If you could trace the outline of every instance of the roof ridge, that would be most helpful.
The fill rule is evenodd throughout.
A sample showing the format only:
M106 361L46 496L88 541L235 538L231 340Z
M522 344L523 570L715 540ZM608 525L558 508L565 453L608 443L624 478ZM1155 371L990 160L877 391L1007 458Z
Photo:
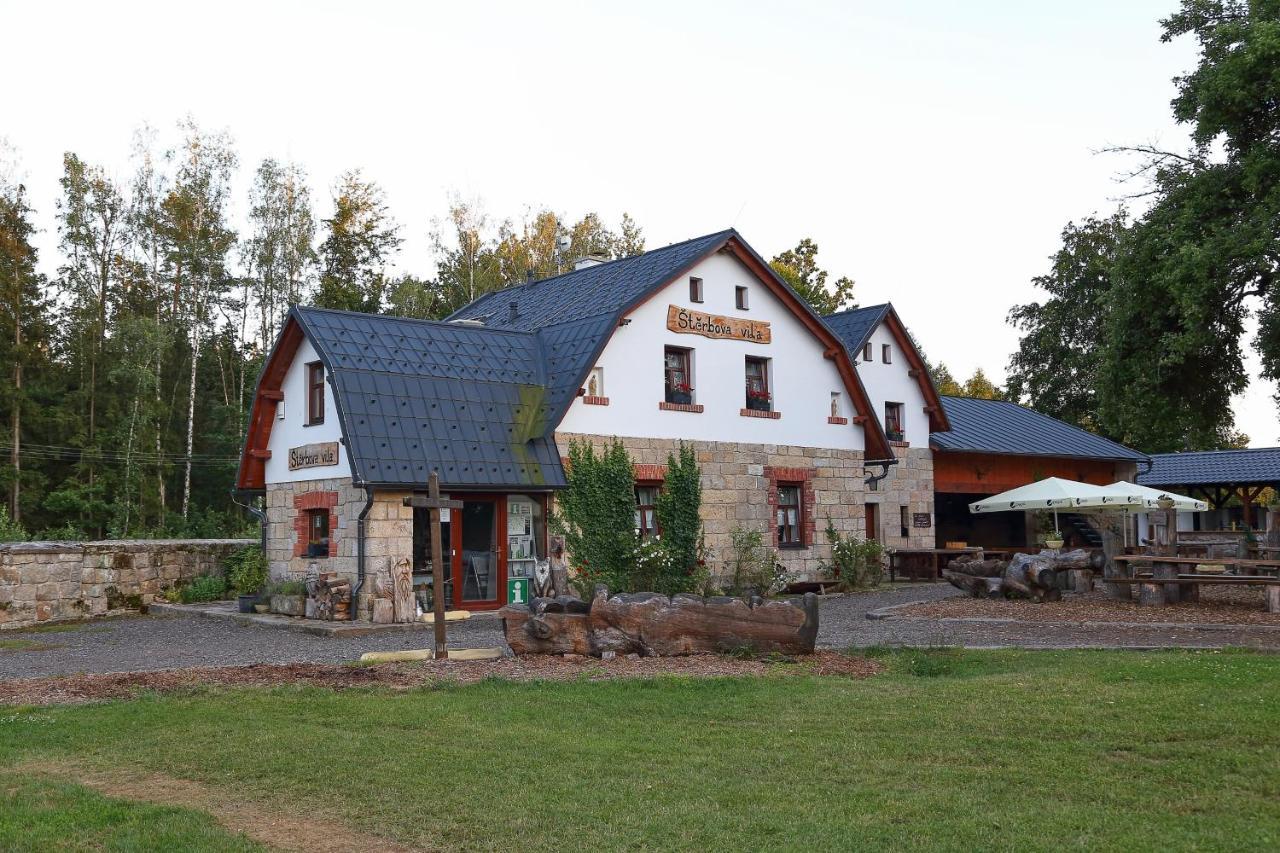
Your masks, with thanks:
M857 306L823 316L823 320L857 312L868 311L890 307L891 302L884 302L866 306Z
M504 327L500 327L464 322L407 317L396 315L355 311L344 309L335 309L310 306L294 306L300 312L311 312L326 313L402 322L417 325L423 325L454 329L465 329L521 335L533 335L532 331Z
M632 255L595 264L582 269L573 269L545 278L525 282L503 289L505 290L529 288L589 270L593 270L627 261L633 260L680 247L696 242L724 235L736 234L735 228L729 228L695 237L643 252L637 255Z
M1197 455L1220 454L1231 454L1253 452L1275 452L1280 451L1280 446L1266 447L1224 448L1205 450L1174 451L1162 453L1151 454L1152 457L1163 457Z

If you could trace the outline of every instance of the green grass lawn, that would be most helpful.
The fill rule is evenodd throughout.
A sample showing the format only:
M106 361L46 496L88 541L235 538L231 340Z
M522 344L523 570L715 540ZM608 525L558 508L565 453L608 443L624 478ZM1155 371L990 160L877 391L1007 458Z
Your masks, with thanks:
M86 843L69 849L139 849L244 849L246 841L194 813L102 797L78 786L40 781L39 766L123 767L184 778L300 816L321 810L332 820L408 844L455 849L849 849L922 847L944 849L1276 849L1280 842L1280 657L1246 653L970 652L883 652L890 672L865 680L801 677L512 684L495 681L401 693L290 688L201 692L91 706L0 710L0 849L48 849L51 837Z

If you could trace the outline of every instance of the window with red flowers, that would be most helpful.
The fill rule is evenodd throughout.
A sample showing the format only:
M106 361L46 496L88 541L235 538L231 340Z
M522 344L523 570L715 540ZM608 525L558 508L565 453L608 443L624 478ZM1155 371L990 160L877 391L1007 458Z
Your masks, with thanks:
M667 403L680 404L691 404L694 390L691 368L691 349L667 346L664 352L665 399Z
M772 401L769 378L769 359L753 356L746 356L745 365L745 381L746 409L760 411L772 411Z

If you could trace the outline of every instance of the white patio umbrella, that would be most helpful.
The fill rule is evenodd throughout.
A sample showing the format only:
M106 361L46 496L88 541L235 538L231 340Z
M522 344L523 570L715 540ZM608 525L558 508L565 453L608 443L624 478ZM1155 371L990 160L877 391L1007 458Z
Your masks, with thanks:
M1059 529L1057 514L1059 508L1077 509L1106 507L1119 508L1127 501L1131 501L1136 505L1141 505L1139 497L1129 495L1110 486L1101 486L1053 477L1045 479L970 503L969 508L972 514L1009 511L1029 511L1045 509L1053 509L1055 530Z
M1208 511L1208 506L1207 502L1160 489L1137 484L1120 481L1110 485L1108 488L1139 496L1143 499L1143 507L1150 508L1158 506L1158 500L1163 497L1173 498L1174 502L1174 509L1182 511Z

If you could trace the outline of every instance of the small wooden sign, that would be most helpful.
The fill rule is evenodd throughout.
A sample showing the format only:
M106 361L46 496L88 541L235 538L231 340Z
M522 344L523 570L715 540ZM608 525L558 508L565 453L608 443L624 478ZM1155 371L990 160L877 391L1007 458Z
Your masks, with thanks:
M290 448L288 458L288 467L290 471L306 468L337 465L339 461L338 445L336 441L311 444Z
M768 322L715 315L670 304L668 311L667 324L668 330L677 333L701 335L709 338L741 340L746 342L766 344L771 343L771 330Z
M930 528L932 517L930 513L913 513L913 527L918 528Z

